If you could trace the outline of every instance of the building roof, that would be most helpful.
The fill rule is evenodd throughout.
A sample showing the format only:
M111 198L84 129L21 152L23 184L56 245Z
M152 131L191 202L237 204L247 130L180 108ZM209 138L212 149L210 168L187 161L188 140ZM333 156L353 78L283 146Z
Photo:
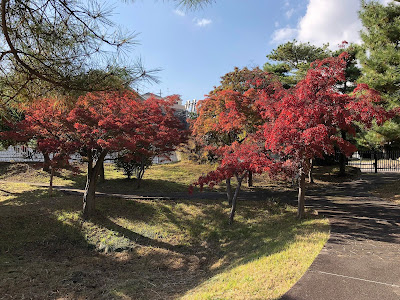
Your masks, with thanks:
M164 98L160 96L149 92L148 93L142 94L141 97L145 100L151 97L153 97L157 99L161 99Z
M143 100L147 100L148 98L153 97L157 99L162 99L164 98L160 96L149 92L148 93L142 94L141 97ZM181 100L173 105L173 108L176 110L185 110L185 106L183 104L182 106Z

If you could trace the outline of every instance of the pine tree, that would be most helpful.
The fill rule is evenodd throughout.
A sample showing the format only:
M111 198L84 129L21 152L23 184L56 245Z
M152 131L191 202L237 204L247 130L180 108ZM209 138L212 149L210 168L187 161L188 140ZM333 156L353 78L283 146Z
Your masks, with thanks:
M400 80L400 10L399 0L392 2L385 6L375 1L370 2L362 1L362 8L359 15L365 29L361 33L361 37L363 41L362 50L358 53L358 58L362 67L363 75L359 78L359 82L367 83L370 87L375 89L381 93L383 98L387 101L387 109L394 108L400 106L400 94L399 90ZM364 146L370 148L379 148L392 144L392 146L400 146L400 119L395 119L387 122L381 127L375 126L373 131L365 132L361 136L359 143Z
M280 45L269 54L267 56L272 62L265 63L263 67L264 71L275 74L279 77L285 88L291 87L303 79L309 68L311 63L317 59L322 59L331 56L331 52L328 48L328 43L322 47L318 47L310 44L311 43L299 43L295 40L293 40L281 45Z

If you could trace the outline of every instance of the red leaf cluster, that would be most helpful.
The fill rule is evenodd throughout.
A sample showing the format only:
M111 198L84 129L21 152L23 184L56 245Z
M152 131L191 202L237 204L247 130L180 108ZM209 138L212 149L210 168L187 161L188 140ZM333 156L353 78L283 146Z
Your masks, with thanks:
M185 140L187 134L182 123L175 115L172 106L177 100L177 96L171 96L164 99L158 99L150 98L144 101L134 91L89 93L79 98L71 109L55 99L39 99L34 103L24 108L25 120L13 125L15 130L2 133L2 138L11 138L18 142L26 142L32 139L37 140L37 150L47 154L51 154L51 165L65 167L71 154L83 151L92 153L107 152L117 152L126 150L145 155L153 156L174 150L176 146Z
M263 87L256 89L252 88L243 93L226 90L215 93L201 102L199 116L194 125L194 135L203 138L211 133L221 137L244 136L240 139L219 139L217 143L213 143L214 151L220 155L220 165L216 170L200 178L197 183L201 186L205 184L214 184L246 170L257 172L268 170L273 174L284 172L292 177L301 167L305 172L311 159L334 153L335 148L348 155L356 150L355 146L348 141L343 139L341 133L355 134L355 122L361 123L365 126L371 126L374 120L380 125L392 115L378 105L382 100L379 93L364 84L359 84L352 95L340 94L338 86L346 80L345 76L348 54L344 52L338 57L332 57L315 61L303 80L290 89L286 89L276 80L270 80L267 84L259 79L252 85Z
M353 95L341 94L335 86L345 80L345 73L347 53L343 52L339 57L332 57L313 63L304 80L300 81L296 86L288 90L279 91L278 101L276 101L277 95L261 95L261 103L272 103L262 98L274 97L274 105L263 106L264 116L270 116L264 126L263 132L265 143L265 148L278 155L282 159L289 159L300 167L308 165L309 160L316 157L322 158L324 154L333 154L335 146L345 154L349 155L356 150L355 146L341 137L339 133L343 131L353 135L355 134L354 122L360 122L367 126L371 126L373 120L381 123L389 117L383 108L374 104L382 101L378 92L372 90L366 85L359 85L355 90Z
M195 185L199 185L201 190L205 184L209 185L211 188L225 179L233 177L241 177L250 171L256 174L260 174L268 169L270 163L270 159L266 153L259 145L253 143L249 140L244 143L235 142L231 145L222 147L219 149L222 160L220 164L215 171L211 171L206 175L199 178Z

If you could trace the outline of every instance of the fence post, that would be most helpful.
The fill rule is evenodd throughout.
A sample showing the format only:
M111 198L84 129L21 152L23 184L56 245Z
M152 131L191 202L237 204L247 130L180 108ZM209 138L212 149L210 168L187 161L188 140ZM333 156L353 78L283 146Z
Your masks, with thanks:
M374 151L374 160L375 162L374 163L375 173L379 172L378 171L377 162L378 164L377 153L378 152Z

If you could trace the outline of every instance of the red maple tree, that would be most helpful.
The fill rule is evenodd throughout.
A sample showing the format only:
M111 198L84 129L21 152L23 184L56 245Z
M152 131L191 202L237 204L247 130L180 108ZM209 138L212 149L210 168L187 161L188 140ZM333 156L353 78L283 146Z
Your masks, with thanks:
M288 90L277 91L273 94L259 93L258 107L266 121L264 125L264 134L265 148L278 156L281 164L284 160L287 171L297 170L299 182L298 209L298 214L300 218L304 215L305 195L305 177L310 168L310 160L317 157L322 158L324 154L333 154L336 147L342 152L348 155L357 150L355 146L341 137L340 131L355 135L355 121L363 124L367 127L372 125L373 120L380 124L389 117L382 107L373 104L382 101L376 91L369 89L367 85L362 84L357 87L352 95L342 94L337 89L337 83L345 80L346 57L347 53L343 53L338 57L324 59L313 63L304 80L300 81L296 86Z
M95 197L96 183L100 169L107 154L112 152L129 151L146 155L154 155L172 151L186 139L186 133L183 124L175 115L172 107L178 96L172 96L161 99L148 98L145 102L134 91L89 93L79 98L75 106L68 115L67 119L74 129L70 134L69 138L80 143L80 152L87 160L87 178L85 192L83 199L83 215L85 219L93 214L95 209Z
M83 217L87 218L94 213L96 184L100 169L107 154L115 152L133 153L148 157L165 154L174 150L181 143L185 141L187 134L183 124L177 117L172 107L177 100L178 96L170 96L163 99L148 98L145 102L135 92L127 91L114 92L89 93L79 98L75 104L71 104L72 108L68 109L55 99L41 99L26 107L24 120L15 125L15 130L2 133L10 139L21 142L26 142L32 139L36 140L38 150L50 156L51 179L55 169L69 167L69 159L72 154L79 153L87 163L87 175L86 186L83 201Z
M269 75L261 76L258 69L256 76L250 76L252 82L241 83L241 87L246 86L240 92L228 89L222 90L217 89L199 103L199 115L192 125L193 134L197 142L219 165L217 169L200 178L195 184L202 188L205 184L212 186L225 180L228 202L231 206L230 223L233 223L237 203L237 199L243 179L250 174L263 172L268 166L268 159L262 143L258 142L257 136L260 127L264 122L255 103L257 91L262 88L269 91L273 90L272 86L276 83ZM236 178L237 184L235 191L232 191L231 178Z
M342 138L341 132L346 132L350 135L355 135L356 121L368 128L374 121L379 124L385 121L389 116L383 108L376 104L382 101L378 93L363 84L358 85L350 96L339 91L338 84L345 82L346 61L348 54L344 52L338 57L332 57L314 62L304 79L291 89L284 89L280 83L275 80L263 80L266 76L260 76L254 79L251 88L242 93L227 90L214 93L200 103L199 117L194 124L194 134L207 142L207 149L212 149L219 159L219 165L216 170L198 179L197 184L201 186L205 184L212 185L235 176L239 185L234 195L238 193L241 182L248 171L261 172L267 170L273 175L284 174L288 177L297 177L299 184L298 207L298 217L304 216L305 194L305 176L310 168L310 161L317 157L322 158L325 154L329 155L334 153L335 147L345 154L349 155L356 150L354 145ZM232 206L230 222L232 222L235 210L236 198ZM230 189L227 183L228 199L230 199ZM271 157L275 157L273 163Z
M262 145L258 145L252 138L248 138L241 143L235 142L230 145L220 147L217 151L218 155L222 158L216 170L210 172L206 175L199 178L195 185L199 185L201 190L205 184L212 188L215 185L227 179L227 195L231 210L229 219L229 223L232 224L235 214L237 205L237 201L242 182L249 172L253 172L255 174L260 174L266 171L269 165L270 160L267 154L263 149ZM237 181L237 185L233 193L230 183L230 178L235 177Z
M21 108L24 113L24 119L9 126L12 130L2 132L1 138L11 140L18 144L26 144L30 141L36 151L41 152L46 159L43 161L44 169L48 170L50 174L49 193L52 196L53 184L53 179L55 171L59 169L69 169L75 171L79 170L71 164L70 159L71 155L78 149L79 143L68 138L69 129L67 125L66 118L68 113L68 109L63 102L53 98L43 98Z

